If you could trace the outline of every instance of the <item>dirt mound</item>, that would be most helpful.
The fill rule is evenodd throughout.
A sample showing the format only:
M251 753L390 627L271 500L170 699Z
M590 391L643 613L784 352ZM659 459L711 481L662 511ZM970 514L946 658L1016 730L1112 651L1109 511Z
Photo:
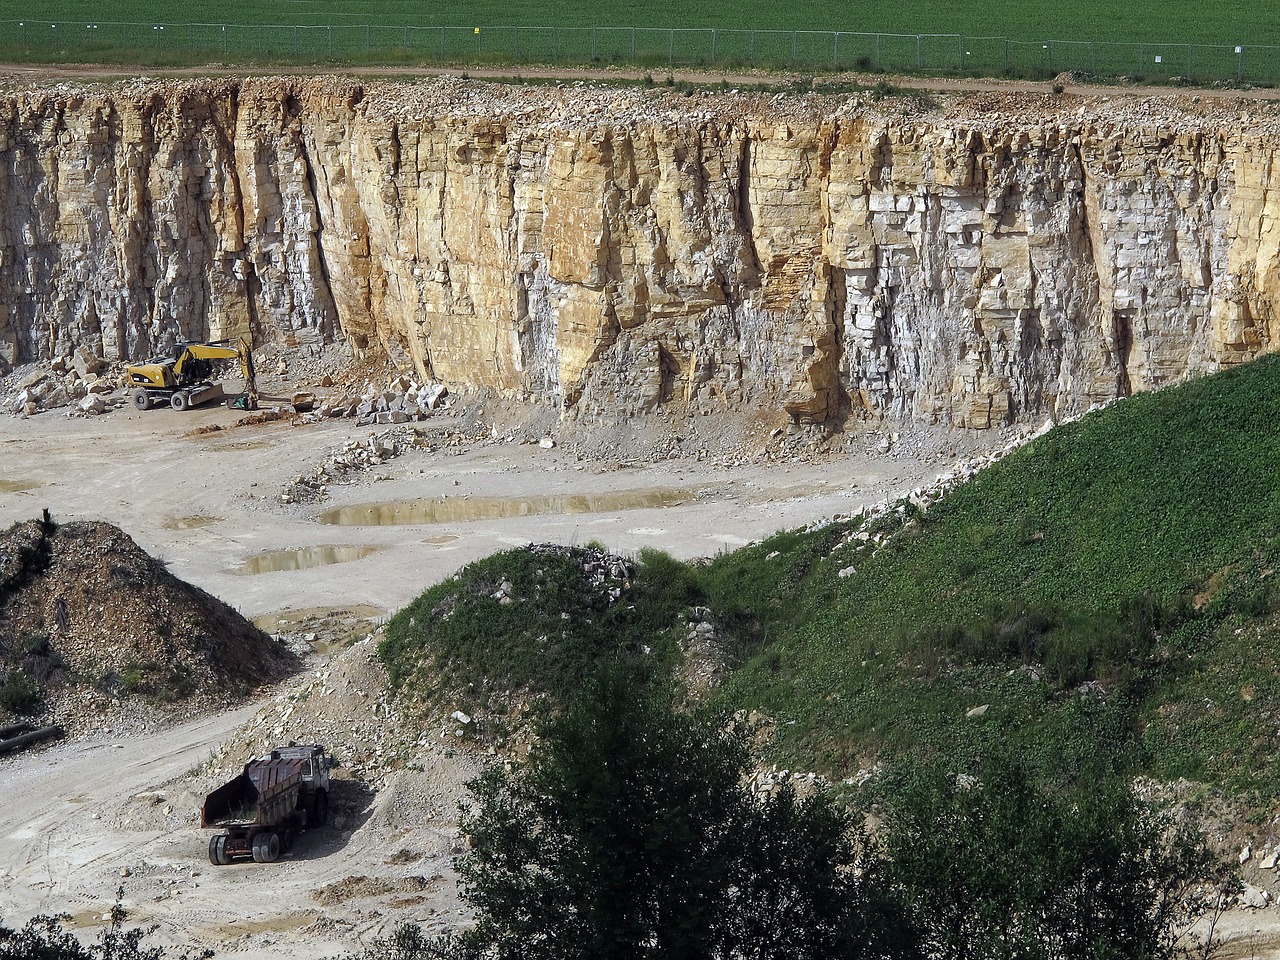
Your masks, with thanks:
M117 527L101 522L55 523L47 516L18 524L0 534L0 716L40 714L73 729L84 729L130 705L145 712L227 704L300 668L295 656L218 599L176 578Z

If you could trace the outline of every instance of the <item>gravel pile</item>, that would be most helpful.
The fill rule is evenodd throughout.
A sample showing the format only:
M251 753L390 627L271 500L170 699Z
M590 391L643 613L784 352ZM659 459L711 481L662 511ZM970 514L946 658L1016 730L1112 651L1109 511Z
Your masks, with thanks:
M59 525L44 519L19 524L0 535L0 683L14 674L26 675L44 689L45 705L39 717L78 733L122 726L134 729L157 717L229 705L299 669L296 657L221 601L173 576L120 529L102 522L81 522Z

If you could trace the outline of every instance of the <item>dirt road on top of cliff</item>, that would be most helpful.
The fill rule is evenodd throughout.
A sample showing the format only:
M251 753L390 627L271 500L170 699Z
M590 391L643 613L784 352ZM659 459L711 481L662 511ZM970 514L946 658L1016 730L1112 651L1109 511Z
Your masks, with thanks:
M596 69L541 66L486 67L463 65L429 66L343 66L305 67L290 65L255 67L237 67L218 64L177 68L130 67L112 64L75 64L41 65L0 63L0 79L36 82L61 79L106 80L146 77L194 78L216 76L256 76L274 74L296 76L332 75L395 80L465 75L476 79L538 81L580 81L633 83L653 80L700 85L765 86L793 86L811 81L814 92L861 87L874 90L879 84L910 92L1044 94L1053 92L1054 82L989 78L958 78L856 73L809 75L755 71L721 71L694 69L650 70L619 68ZM1280 88L1177 87L1067 82L1066 92L1082 97L1198 97L1224 99L1280 100Z

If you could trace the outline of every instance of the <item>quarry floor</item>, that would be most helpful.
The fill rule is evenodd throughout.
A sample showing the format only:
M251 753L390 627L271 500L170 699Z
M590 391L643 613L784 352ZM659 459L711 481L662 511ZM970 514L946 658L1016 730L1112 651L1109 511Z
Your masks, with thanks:
M69 417L55 410L30 418L0 417L0 527L50 511L56 520L101 519L120 527L175 573L227 602L272 632L319 631L320 649L297 684L331 670L379 684L370 643L325 648L324 641L362 635L425 589L473 559L528 541L597 542L624 554L655 546L683 558L712 555L786 528L848 512L929 479L951 464L941 451L929 461L907 454L835 456L818 463L712 465L685 458L635 466L578 458L570 447L486 441L415 449L331 488L324 503L282 504L280 494L343 445L385 430L339 419L304 424L292 417L252 425L225 408L137 411L130 407L98 418ZM360 791L354 783L331 828L303 837L279 864L211 867L197 817L203 794L218 782L209 769L225 744L229 767L250 758L234 754L292 688L287 684L242 708L169 727L117 723L47 750L0 762L0 920L10 927L37 913L68 913L73 927L92 937L121 887L133 922L159 925L150 943L210 945L220 954L267 958L287 944L291 957L330 957L388 934L404 919L441 931L467 921L450 863L457 843L455 811L480 760L427 742L405 768ZM375 526L329 526L318 519L327 508L425 500L448 505L446 522ZM316 727L370 722L370 716L312 717ZM442 437L451 429L447 412L419 426Z
M228 602L272 632L343 626L359 636L428 587L477 557L529 541L597 542L624 554L655 546L682 558L713 555L783 529L842 514L928 481L951 466L956 444L922 445L885 454L840 454L812 462L712 465L686 459L627 466L576 457L571 446L487 442L409 452L330 489L325 503L282 504L280 493L349 440L365 440L372 430L345 419L300 424L295 417L244 426L226 409L136 411L128 409L91 420L49 412L27 419L0 416L0 527L50 511L57 520L102 519L118 525L178 575ZM351 782L331 827L301 837L294 851L277 864L212 867L205 858L208 835L198 828L199 803L216 779L215 756L234 765L253 725L269 727L290 686L245 706L165 728L109 728L0 764L0 922L13 926L36 913L67 913L72 927L93 937L120 888L132 922L158 926L148 943L209 945L221 956L326 958L367 944L410 919L435 932L467 921L450 862L458 847L455 810L484 759L422 740L410 765L365 786ZM443 522L372 526L331 526L318 520L331 507L444 499L451 505ZM1276 910L1230 914L1228 956L1278 956ZM302 679L340 672L357 684L377 676L370 642L317 651ZM325 704L311 698L317 726L369 721L369 716L324 716ZM424 426L444 430L448 414Z

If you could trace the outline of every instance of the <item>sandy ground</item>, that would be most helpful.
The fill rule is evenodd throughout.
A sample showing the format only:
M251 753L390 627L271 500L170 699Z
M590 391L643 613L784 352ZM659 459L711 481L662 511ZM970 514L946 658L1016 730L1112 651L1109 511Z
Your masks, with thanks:
M273 629L291 630L305 614L331 608L356 609L374 623L462 565L494 551L531 541L600 542L618 552L657 546L681 557L712 555L785 528L851 511L937 474L950 462L844 456L822 464L710 467L685 459L626 469L578 459L571 450L527 444L484 444L433 453L416 449L362 475L358 484L332 487L329 501L309 506L281 504L280 494L294 477L311 471L329 450L371 433L347 420L298 425L282 420L197 435L200 426L234 424L240 416L221 408L143 413L128 409L96 419L69 418L52 411L27 420L0 416L0 525L33 517L47 507L57 520L100 519L116 523L175 572ZM208 835L198 828L199 803L213 781L206 769L222 744L249 744L255 715L268 734L289 688L256 704L141 737L116 730L0 763L0 920L11 926L38 912L66 912L87 935L100 926L120 884L134 921L159 924L154 943L202 943L243 957L278 957L280 943L298 957L331 956L389 933L398 921L415 920L436 931L466 922L452 870L457 805L479 763L424 737L406 771L382 778L378 793L348 783L345 814L333 827L301 838L293 853L278 864L211 867L206 858ZM323 511L337 506L448 497L450 521L403 526L335 526L319 522ZM553 510L588 508L603 494L605 511L466 519L469 512L506 514L553 495ZM241 572L246 562L285 567L364 553L361 559L257 574ZM295 685L311 681L352 651L317 659ZM671 506L637 507L656 495ZM424 426L446 427L445 417Z
M682 558L713 555L786 528L853 510L938 475L950 461L849 457L824 464L756 465L722 469L682 460L625 469L578 460L570 449L523 444L479 445L459 453L414 451L366 473L364 483L330 487L330 500L312 507L280 504L280 493L291 478L311 471L329 449L371 433L346 419L296 427L285 420L194 436L201 425L235 423L237 416L219 408L177 413L162 408L142 413L131 410L96 419L68 419L51 412L30 420L0 419L0 491L0 525L34 517L47 507L57 520L98 519L117 524L179 576L213 593L253 619L279 611L343 605L371 606L388 614L464 564L498 550L533 541L584 543L594 540L623 553L656 546ZM343 526L318 522L324 511L335 507L448 497L450 514L467 514L471 500L481 512L515 511L532 498L548 495L565 498L607 495L615 508L603 513L539 514L402 526ZM239 570L246 562L269 551L328 547L338 556L357 555L357 547L378 548L359 560L248 576ZM615 509L657 495L682 502L660 508ZM448 421L439 417L423 426L443 427Z
M598 542L619 553L657 546L683 558L713 555L782 529L841 514L928 481L952 465L945 443L936 456L838 456L820 464L709 466L685 460L625 468L578 460L570 448L486 443L451 452L415 450L370 471L357 484L332 487L328 502L307 506L281 504L279 495L293 477L312 471L330 449L371 432L345 420L298 426L286 420L195 435L200 426L235 423L239 415L216 408L178 413L164 409L83 419L47 412L29 420L0 416L0 525L32 517L47 507L58 520L101 519L117 524L177 573L272 628L291 629L301 616L328 609L359 610L372 624L472 559L527 541ZM341 816L327 829L304 836L279 864L212 867L206 859L208 835L198 828L198 809L218 758L233 766L249 757L225 757L271 731L281 711L335 674L375 676L357 661L373 644L316 657L307 673L254 705L140 736L111 731L0 763L0 921L12 926L39 912L65 912L87 937L100 927L120 885L133 921L159 925L150 943L211 945L221 955L327 957L367 944L407 919L441 931L467 922L451 864L457 846L455 810L480 762L424 735L406 769L380 778L378 792L353 780L339 785ZM395 526L336 526L319 522L324 510L340 506L448 497L449 521ZM1231 913L1222 926L1233 939L1225 956L1278 957L1276 909ZM467 519L468 511L506 514L546 494L565 497L551 513ZM360 559L249 575L243 566L287 567L323 557ZM573 514L582 497L612 495L607 509ZM365 717L335 717L333 722L379 723L377 705ZM671 504L660 508L634 506L659 493Z

